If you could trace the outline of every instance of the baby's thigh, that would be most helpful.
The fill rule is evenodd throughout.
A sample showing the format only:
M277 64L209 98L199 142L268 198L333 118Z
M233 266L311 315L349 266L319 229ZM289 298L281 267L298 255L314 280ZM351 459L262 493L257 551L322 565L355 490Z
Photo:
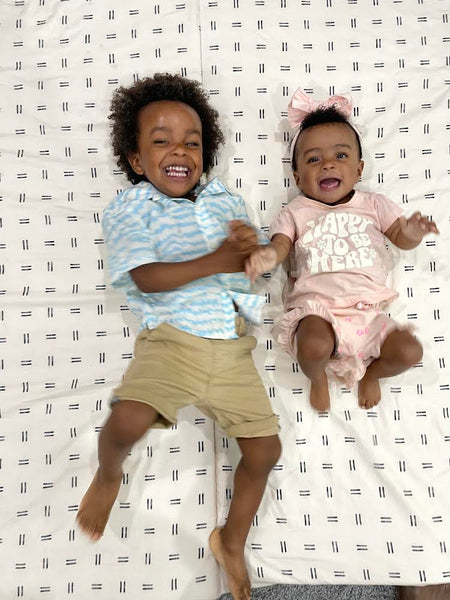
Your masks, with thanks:
M381 352L384 357L404 363L406 365L411 366L417 363L422 359L423 349L421 344L407 328L403 327L403 328L394 329L388 333L385 337L381 346Z
M334 350L335 344L335 333L332 324L323 317L316 315L306 315L299 323L296 334L298 355L304 358L308 358L312 360L331 356Z

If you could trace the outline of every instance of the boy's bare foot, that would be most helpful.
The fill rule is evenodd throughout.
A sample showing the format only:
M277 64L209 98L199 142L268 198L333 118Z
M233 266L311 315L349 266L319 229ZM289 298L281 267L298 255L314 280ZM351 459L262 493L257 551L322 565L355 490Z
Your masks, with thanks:
M120 488L122 476L112 480L107 480L103 479L97 470L95 475L81 502L77 517L78 524L85 533L94 541L98 541L103 534L110 513Z
M436 585L432 585L417 587L419 586L401 586L397 587L399 600L450 600L450 584L438 584Z
M366 409L370 409L378 404L381 398L381 391L379 381L380 380L368 377L367 372L364 376L360 381L358 387L358 402L359 406Z
M209 544L212 552L218 563L224 571L226 575L229 590L234 600L251 600L251 587L245 563L244 554L236 555L228 551L224 546L221 535L221 528L217 527L211 533L209 539Z
M314 408L319 411L325 411L329 410L330 406L330 400L328 384L327 378L323 383L317 383L311 382L310 395L310 402L313 407Z

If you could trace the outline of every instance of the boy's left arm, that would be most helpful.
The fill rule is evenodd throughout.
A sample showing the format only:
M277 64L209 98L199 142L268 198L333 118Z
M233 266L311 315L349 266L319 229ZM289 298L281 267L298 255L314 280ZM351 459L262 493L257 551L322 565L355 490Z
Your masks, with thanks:
M431 233L440 234L434 221L430 220L419 212L415 212L408 220L405 216L400 216L385 232L386 237L396 246L402 249L412 249L419 245L425 235Z

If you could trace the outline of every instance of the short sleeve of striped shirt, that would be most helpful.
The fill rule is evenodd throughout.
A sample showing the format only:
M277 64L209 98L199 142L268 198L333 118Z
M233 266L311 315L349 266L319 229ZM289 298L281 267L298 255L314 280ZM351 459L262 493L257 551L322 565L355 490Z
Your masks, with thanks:
M117 287L127 287L132 284L129 271L141 265L157 261L153 246L153 244L148 226L148 222L151 212L150 202L152 202L145 190L135 186L121 192L106 208L103 214L102 225L108 257L108 270L112 284Z

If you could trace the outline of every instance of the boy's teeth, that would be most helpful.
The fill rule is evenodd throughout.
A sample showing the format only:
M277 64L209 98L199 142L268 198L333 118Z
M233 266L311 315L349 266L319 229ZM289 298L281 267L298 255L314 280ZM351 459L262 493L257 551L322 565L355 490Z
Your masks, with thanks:
M165 168L166 173L170 176L186 176L190 170L186 167L173 165Z

